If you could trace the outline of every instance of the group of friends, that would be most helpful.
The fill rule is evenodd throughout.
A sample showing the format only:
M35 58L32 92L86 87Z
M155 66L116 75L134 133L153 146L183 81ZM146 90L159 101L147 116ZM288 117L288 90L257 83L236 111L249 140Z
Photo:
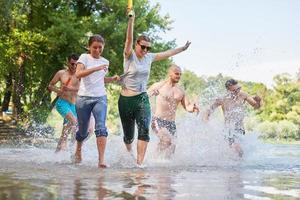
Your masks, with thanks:
M149 139L150 126L159 139L158 152L164 152L168 156L172 155L175 150L176 127L175 120L177 107L181 104L185 111L199 113L199 107L196 102L191 102L187 97L184 90L178 85L182 72L181 68L173 63L169 68L166 80L155 83L147 90L147 86L152 62L163 60L187 50L191 44L189 40L184 46L162 52L151 53L151 39L145 35L140 35L135 42L133 36L135 16L131 10L128 22L124 52L124 72L121 76L116 75L111 77L106 77L109 67L109 61L102 56L105 44L104 38L99 35L94 35L89 38L88 45L88 53L84 53L79 56L73 54L68 57L68 68L57 72L49 84L48 89L57 93L56 109L64 119L64 126L57 147L56 152L67 149L67 135L73 135L76 140L76 148L73 161L79 164L82 160L82 145L91 132L95 132L99 157L98 168L107 168L104 157L108 133L106 125L107 105L107 96L105 88L105 83L116 83L121 84L122 88L118 102L118 108L123 130L123 140L129 153L133 155L132 145L135 133L135 125L137 125L138 136L137 147L136 166L142 167ZM259 108L262 100L257 96L253 97L242 91L237 81L231 79L226 82L225 86L228 92L221 98L216 99L204 114L203 120L207 121L212 113L217 107L221 106L225 117L226 137L231 145L241 157L243 153L239 143L239 137L245 133L243 125L243 111L244 103L247 102L255 108ZM155 96L155 110L151 115L150 96ZM60 81L60 87L55 86Z

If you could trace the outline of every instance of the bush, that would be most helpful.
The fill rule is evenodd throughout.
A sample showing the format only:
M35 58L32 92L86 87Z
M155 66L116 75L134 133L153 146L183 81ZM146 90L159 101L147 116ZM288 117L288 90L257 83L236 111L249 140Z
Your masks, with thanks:
M299 126L291 122L286 120L281 120L283 121L275 122L266 121L259 124L258 125L255 130L261 133L261 137L267 139L267 138L270 139L295 139L295 140L300 138L300 133Z
M253 130L255 130L260 133L261 133L261 137L264 138L270 138L274 139L277 138L278 134L276 124L278 123L274 122L266 121L264 122L263 122L257 125L257 127Z

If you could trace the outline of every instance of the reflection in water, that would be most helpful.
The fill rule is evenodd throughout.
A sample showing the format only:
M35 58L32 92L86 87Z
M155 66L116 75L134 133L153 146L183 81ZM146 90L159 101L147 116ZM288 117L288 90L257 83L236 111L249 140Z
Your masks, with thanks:
M180 199L277 199L300 199L300 193L299 187L300 183L300 175L298 171L296 174L289 172L283 172L256 170L250 170L210 168L203 167L198 169L181 169L171 170L162 168L145 170L135 169L114 169L104 170L99 172L83 174L83 168L77 168L67 171L65 177L61 177L59 172L53 176L44 177L39 173L32 173L31 176L23 176L17 173L13 174L2 173L0 180L0 199L6 200L31 199L58 199L62 200L71 199L77 200L82 199L94 199L98 200L109 199L155 199L159 200ZM80 174L75 177L69 176L73 174ZM281 181L287 181L287 184Z

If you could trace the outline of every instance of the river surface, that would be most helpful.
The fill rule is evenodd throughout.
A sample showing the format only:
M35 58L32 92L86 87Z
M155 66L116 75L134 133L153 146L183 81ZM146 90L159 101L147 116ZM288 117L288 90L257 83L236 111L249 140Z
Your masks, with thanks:
M259 200L280 199L300 199L300 145L280 145L266 144L257 139L256 134L248 134L243 137L242 145L245 153L243 158L239 158L229 147L217 129L212 127L208 128L199 127L197 122L187 124L179 124L176 152L170 160L161 157L156 151L157 138L152 136L145 161L146 167L142 169L136 167L132 158L125 150L121 136L110 136L108 140L106 159L109 169L97 169L97 151L94 137L85 143L83 149L83 162L78 165L71 164L71 156L73 151L72 146L68 152L54 154L55 142L39 147L23 145L17 147L9 146L0 146L0 200L51 199L56 200L83 199L155 199L159 200L178 199L186 200L191 198L196 200L203 199L211 200L218 199L255 199Z

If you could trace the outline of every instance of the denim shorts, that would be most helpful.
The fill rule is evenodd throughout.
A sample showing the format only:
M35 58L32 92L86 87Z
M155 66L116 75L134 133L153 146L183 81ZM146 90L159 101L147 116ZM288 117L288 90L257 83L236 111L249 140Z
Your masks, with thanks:
M68 123L68 120L66 119L66 115L70 113L76 118L77 118L76 110L75 105L64 99L58 98L58 99L55 104L56 109L59 113L64 119L64 124Z
M102 136L107 137L108 134L106 126L107 104L107 96L95 97L82 96L78 96L76 102L76 109L78 117L78 130L76 134L76 140L80 142L82 142L88 135L88 131L90 118L92 112L95 119L95 133L96 137L100 137Z

